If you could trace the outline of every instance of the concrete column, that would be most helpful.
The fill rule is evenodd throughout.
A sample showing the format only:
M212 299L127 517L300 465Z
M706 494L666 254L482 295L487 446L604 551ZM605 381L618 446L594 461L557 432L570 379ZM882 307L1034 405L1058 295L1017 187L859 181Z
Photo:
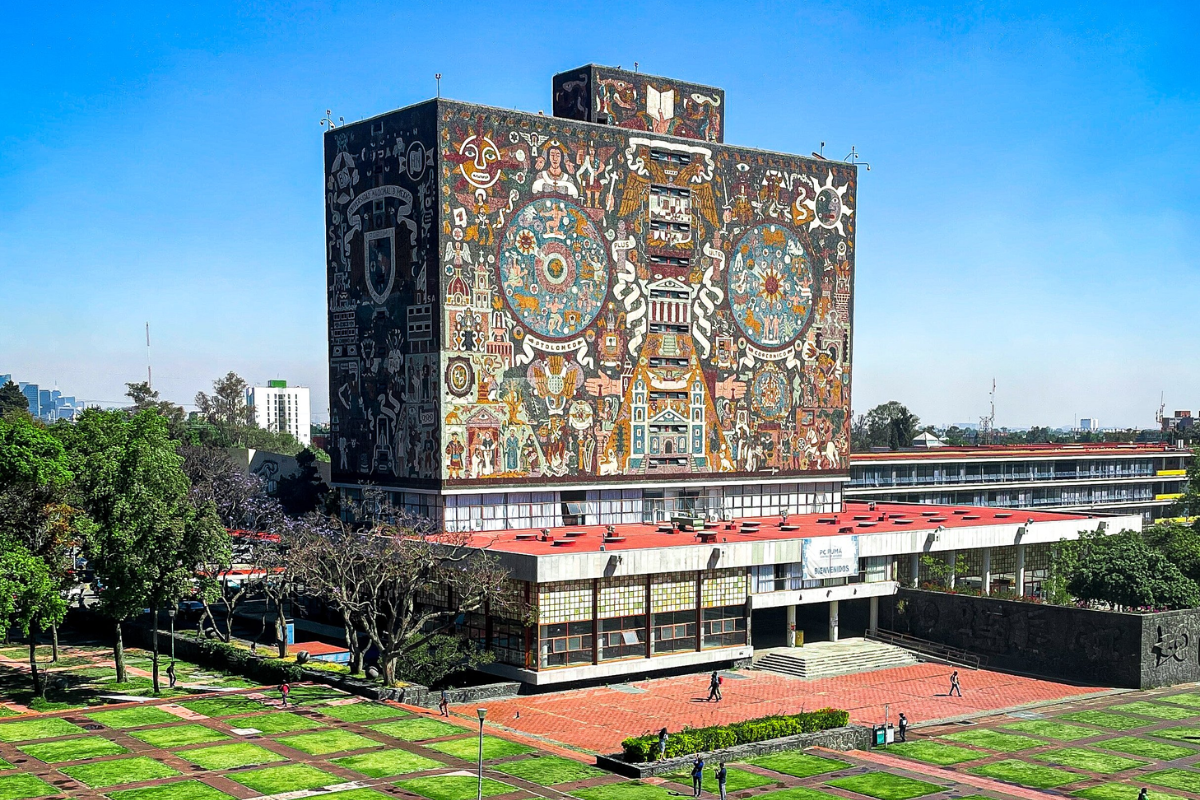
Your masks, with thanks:
M795 633L797 614L795 605L789 605L787 608L787 618L786 623L787 639L786 646L791 647L795 647Z
M879 605L877 596L873 596L869 598L869 632L874 633L878 631Z
M910 567L911 579L910 577L911 588L918 588L920 584L919 581L920 557L920 553L913 553L910 557Z
M991 548L982 548L982 555L981 593L984 595L990 595L991 571Z
M832 643L838 641L838 629L839 625L838 616L838 608L839 604L837 600L833 600L829 602L829 639Z
M954 590L956 581L955 568L957 555L956 550L949 550L946 554L946 560L950 569L947 580L947 587Z
M1022 542L1015 545L1015 577L1016 585L1015 589L1019 596L1023 596L1025 583L1025 546Z

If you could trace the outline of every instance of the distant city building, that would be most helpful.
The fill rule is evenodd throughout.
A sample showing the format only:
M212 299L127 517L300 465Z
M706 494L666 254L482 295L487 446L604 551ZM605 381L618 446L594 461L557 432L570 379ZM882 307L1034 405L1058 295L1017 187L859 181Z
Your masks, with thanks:
M916 450L851 454L850 482L845 486L845 498L862 501L909 502L1070 511L1101 511L1120 514L1139 514L1148 522L1162 517L1184 490L1191 451L1166 444L1063 444L963 447L944 447L928 453Z
M1161 431L1166 432L1176 431L1181 432L1190 429L1195 423L1195 419L1190 410L1176 410L1172 416L1163 416L1161 423Z
M37 383L18 382L18 386L28 403L28 408L31 415L49 423L61 420L73 420L81 408L74 396L65 396L57 389L48 390L42 389ZM12 380L12 376L8 374L0 374L0 386Z
M286 380L270 380L266 387L258 386L247 389L247 402L253 409L255 424L259 427L268 430L290 433L303 445L308 446L311 442L311 422L309 389L305 387L288 387Z
M1098 419L1092 418L1081 418L1079 421L1079 430L1085 432L1094 432L1099 431L1100 427Z

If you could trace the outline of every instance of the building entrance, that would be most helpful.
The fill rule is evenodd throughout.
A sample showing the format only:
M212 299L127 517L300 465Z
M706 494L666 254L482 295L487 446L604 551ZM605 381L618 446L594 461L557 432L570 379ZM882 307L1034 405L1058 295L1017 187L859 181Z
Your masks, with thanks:
M787 646L787 607L756 609L752 610L751 629L752 646L756 649L763 649Z

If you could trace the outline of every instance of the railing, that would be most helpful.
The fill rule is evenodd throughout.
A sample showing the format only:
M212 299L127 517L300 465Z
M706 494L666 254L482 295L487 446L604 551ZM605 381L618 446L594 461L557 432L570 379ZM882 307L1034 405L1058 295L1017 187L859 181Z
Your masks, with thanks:
M878 629L866 633L864 638L899 647L922 656L977 670L986 664L986 658L974 653L892 631Z

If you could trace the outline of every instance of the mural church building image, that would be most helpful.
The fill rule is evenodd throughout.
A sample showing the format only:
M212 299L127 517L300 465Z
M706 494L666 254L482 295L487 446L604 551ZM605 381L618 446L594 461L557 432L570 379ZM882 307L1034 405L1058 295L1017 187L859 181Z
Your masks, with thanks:
M944 512L893 508L850 514L840 492L848 474L857 172L855 165L724 144L726 102L722 89L590 65L554 77L552 117L436 99L327 131L324 143L332 467L332 482L352 495L368 485L501 557L529 608L511 620L485 613L464 620L468 635L497 654L494 672L538 684L743 660L757 647L794 644L800 632L837 639L839 601L860 630L875 627L878 598L919 577L921 552L972 550L1022 587L1040 557L1031 548L1097 525L1078 515Z

